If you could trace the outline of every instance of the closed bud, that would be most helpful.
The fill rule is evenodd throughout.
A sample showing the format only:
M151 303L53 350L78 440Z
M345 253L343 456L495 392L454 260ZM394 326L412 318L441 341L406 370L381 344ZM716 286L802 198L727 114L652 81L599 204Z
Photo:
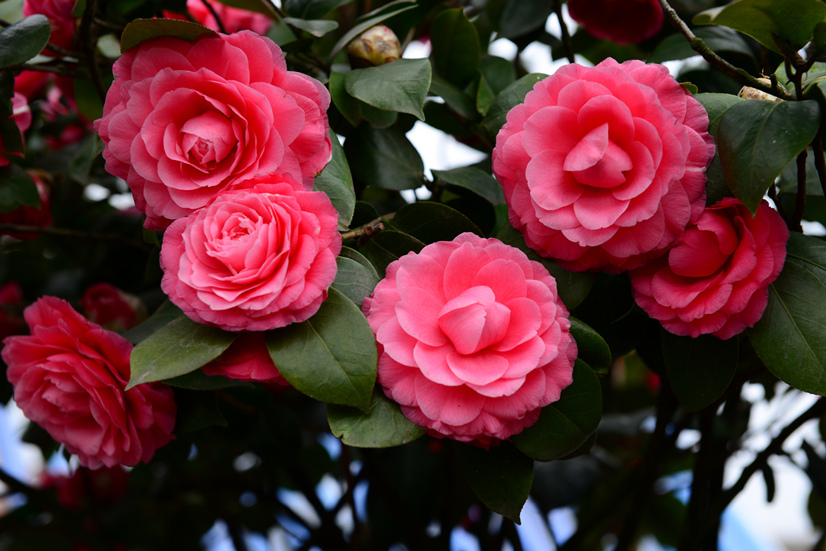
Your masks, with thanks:
M743 86L737 95L745 100L756 99L762 99L772 101L781 101L780 98L757 89L747 86ZM759 78L758 81L768 86L771 86L771 80L764 78Z
M398 60L401 56L401 45L395 33L389 28L379 24L367 30L351 42L348 48L348 55L351 65L355 68L362 68L381 65Z

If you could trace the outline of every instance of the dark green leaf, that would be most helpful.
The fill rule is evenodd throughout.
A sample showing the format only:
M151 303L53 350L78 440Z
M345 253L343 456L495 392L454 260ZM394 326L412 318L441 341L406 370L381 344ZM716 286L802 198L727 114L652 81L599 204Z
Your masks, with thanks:
M183 316L182 310L168 300L165 300L150 317L137 326L124 333L124 337L128 339L133 344L137 344L149 337L165 325Z
M464 87L473 76L478 68L481 51L478 34L475 26L467 18L462 8L444 10L434 19L430 32L433 65L435 73L457 86Z
M745 40L733 30L723 27L701 27L693 30L696 36L704 40L711 49L716 52L732 52L753 58L753 53ZM648 60L649 63L661 63L665 61L679 60L698 55L691 47L688 42L682 35L677 33L670 36L662 41L654 50Z
M523 36L544 26L553 9L553 2L546 0L508 0L499 20L499 36L505 38L513 38Z
M367 14L351 29L341 37L329 54L328 61L331 62L338 52L365 31L387 19L394 16L417 7L415 0L395 0Z
M318 19L328 14L328 13L341 6L352 2L352 0L286 0L284 5L287 12L296 17L300 17L308 19Z
M100 97L94 84L91 80L77 77L73 79L74 96L76 99L77 108L83 116L89 120L96 120L102 117L103 111L103 101ZM111 82L106 82L104 86L108 86Z
M348 227L353 215L356 200L352 177L348 163L342 147L335 133L330 131L330 136L332 144L332 155L331 159L321 172L315 179L313 190L322 191L328 195L339 216L339 229L344 229Z
M272 4L266 0L217 0L225 5L250 11L266 15L271 18L276 19L279 17L277 12L273 8Z
M401 232L389 230L385 230L370 239L370 241L360 250L364 255L376 268L380 276L384 277L386 267L392 262L412 251L417 252L424 248L425 244L411 236Z
M393 219L392 223L396 228L426 244L442 241L450 241L462 233L469 232L484 237L480 229L463 214L441 203L422 201L400 207Z
M496 237L506 244L516 247L525 253L529 258L542 264L557 281L557 288L559 295L568 309L571 310L583 302L588 295L593 285L596 276L592 273L576 272L567 271L551 260L543 257L527 246L521 233L515 229L507 222Z
M375 339L369 325L357 306L338 290L330 287L328 297L316 314L307 321L290 325L267 333L267 345L272 358L282 375L299 391L323 402L353 406L365 411L369 410L372 390L376 377L377 353Z
M216 358L230 346L237 334L199 324L184 316L164 325L149 337L142 341L133 349L130 360L131 376L128 389L140 384L168 379L189 373L201 367Z
M428 59L401 59L394 62L374 67L351 70L345 78L345 88L350 95L374 107L385 110L412 114L421 120L425 120L422 108L430 86L431 67Z
M449 107L459 115L465 119L473 120L477 115L476 108L471 97L454 85L436 76L433 76L430 84L430 92L442 98Z
M352 96L346 91L345 84L346 75L332 71L330 77L329 86L332 100L336 107L352 126L358 126L360 121L367 120L374 128L387 128L393 125L397 119L398 113L376 108Z
M738 338L722 340L710 335L705 335L695 338L674 335L661 329L661 344L668 377L675 394L685 410L691 412L700 410L712 404L721 397L731 382L737 367L739 353Z
M335 21L322 19L316 20L308 20L289 17L283 19L284 22L292 26L302 30L316 37L320 37L338 28L339 24Z
M597 428L601 419L602 407L602 395L599 380L593 370L581 360L577 360L574 366L573 383L562 391L560 400L544 407L536 423L511 439L518 449L533 459L540 461L550 461L564 457L582 445Z
M0 213L4 213L12 211L22 206L35 207L40 207L39 194L35 182L27 172L15 164L11 164L0 168Z
M48 43L50 35L50 27L48 18L40 14L36 14L27 17L0 31L0 69L25 62L38 55Z
M787 256L783 270L777 280L769 286L769 301L761 320L747 333L755 351L771 372L789 385L811 393L822 395L826 393L826 311L823 307L826 302L826 243L815 238L793 233L787 245Z
M174 387L195 390L201 390L206 391L240 387L249 388L253 388L254 385L250 382L236 380L221 376L208 376L201 370L196 370L184 375L164 380L164 383Z
M578 350L578 357L590 366L596 373L603 374L607 373L611 363L611 353L607 343L595 330L580 320L571 316L570 318L571 326L570 331L576 341Z
M479 69L485 80L494 94L498 94L510 85L516 80L516 70L512 62L498 56L485 55L480 60L480 64Z
M744 101L743 99L733 95L718 93L701 93L694 96L697 101L708 111L709 123L708 131L711 135L715 135L718 124L720 120L727 110L735 105Z
M721 25L734 29L752 37L764 46L778 53L782 53L773 35L779 37L787 42L796 50L801 48L812 40L815 26L826 19L826 5L819 0L784 0L780 2L773 0L737 0L722 7L712 8L696 15L692 22L697 25Z
M347 138L344 148L354 179L362 186L370 185L392 190L415 189L424 184L424 165L418 152L403 133L397 128L381 130L363 124Z
M716 135L719 155L728 185L737 198L754 213L768 189L783 170L813 139L820 124L820 108L815 100L792 102L774 102L762 100L750 100L739 103L727 110L720 120Z
M338 270L332 286L350 299L361 309L364 298L370 295L380 280L374 270L367 268L358 262L349 258L339 256L337 259Z
M509 443L505 442L488 450L481 449L472 445L455 442L454 445L461 469L470 486L484 505L493 511L500 514L516 523L521 524L520 513L528 497L533 480L533 461L521 453Z
M212 35L217 36L216 32L201 25L193 22L171 19L136 19L127 25L121 36L121 51L124 52L146 40L163 36L171 36L193 41L201 35Z
M342 247L340 257L351 259L363 266L378 281L380 279L375 268L362 254L355 250L348 247Z
M518 104L524 102L525 95L533 89L534 85L548 76L540 73L532 73L524 76L510 85L497 95L496 99L489 109L485 118L482 123L490 135L494 138L506 121L507 115L510 110Z
M498 182L492 175L478 168L471 166L467 166L444 171L434 170L432 172L434 177L443 182L470 190L494 205L505 205L505 200L501 185Z
M370 409L368 413L350 407L330 404L327 408L327 416L332 433L346 445L363 448L383 448L402 445L417 439L425 434L425 429L411 422L403 415L398 404L386 398L380 390L374 388Z

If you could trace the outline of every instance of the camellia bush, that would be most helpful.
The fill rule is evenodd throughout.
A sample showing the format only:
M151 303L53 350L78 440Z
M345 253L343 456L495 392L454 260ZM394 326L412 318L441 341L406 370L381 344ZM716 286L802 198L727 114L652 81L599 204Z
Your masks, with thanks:
M820 433L826 409L826 268L826 167L822 132L826 103L826 4L820 0L455 0L223 0L27 0L0 4L0 329L5 370L0 396L30 419L23 438L48 460L65 456L71 470L14 475L1 460L0 550L182 550L206 548L220 526L236 550L255 549L268 539L272 549L451 549L451 537L464 531L484 549L523 548L517 527L529 498L545 523L554 510L570 511L566 534L550 531L559 550L634 549L647 537L678 550L717 550L722 514L753 477L763 477L768 503L774 499L777 460L800 469L812 482L808 505L814 527L824 528L826 451ZM474 149L481 162L428 172L407 133L418 123ZM759 448L749 444L751 411L779 394L809 405L772 421ZM538 52L556 61L553 75L530 73L525 64ZM749 449L733 482L724 481L725 467ZM509 40L516 54L505 60L490 44ZM404 57L413 42L429 57ZM806 424L806 439L789 437Z

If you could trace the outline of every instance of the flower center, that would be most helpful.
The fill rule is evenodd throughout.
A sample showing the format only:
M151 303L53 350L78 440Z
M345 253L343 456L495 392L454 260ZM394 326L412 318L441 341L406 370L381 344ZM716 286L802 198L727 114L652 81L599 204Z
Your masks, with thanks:
M218 113L210 111L188 120L181 129L181 137L180 148L189 161L196 165L206 165L218 163L228 155L235 145L230 121L224 116Z
M624 172L634 167L631 157L625 151L610 140L608 123L604 123L592 130L582 138L576 146L568 152L563 167L565 171L571 172L580 183L593 187L602 188L613 188L627 181Z
M453 344L457 352L461 354L473 354L485 348L502 340L507 332L510 320L511 313L509 309L496 301L493 291L488 286L476 286L468 289L458 296L444 305L440 312L438 322L440 328Z

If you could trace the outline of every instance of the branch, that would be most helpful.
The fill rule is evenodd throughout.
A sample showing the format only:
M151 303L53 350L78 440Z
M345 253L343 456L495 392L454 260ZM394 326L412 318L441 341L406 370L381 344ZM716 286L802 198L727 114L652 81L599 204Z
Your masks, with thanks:
M392 220L396 213L390 213L374 220L373 220L354 230L349 231L342 234L342 240L345 240L364 237L369 237L384 230L385 227L383 222Z
M566 56L570 63L575 63L575 58L570 34L563 18L560 0L554 0L554 11L561 29L562 41Z

